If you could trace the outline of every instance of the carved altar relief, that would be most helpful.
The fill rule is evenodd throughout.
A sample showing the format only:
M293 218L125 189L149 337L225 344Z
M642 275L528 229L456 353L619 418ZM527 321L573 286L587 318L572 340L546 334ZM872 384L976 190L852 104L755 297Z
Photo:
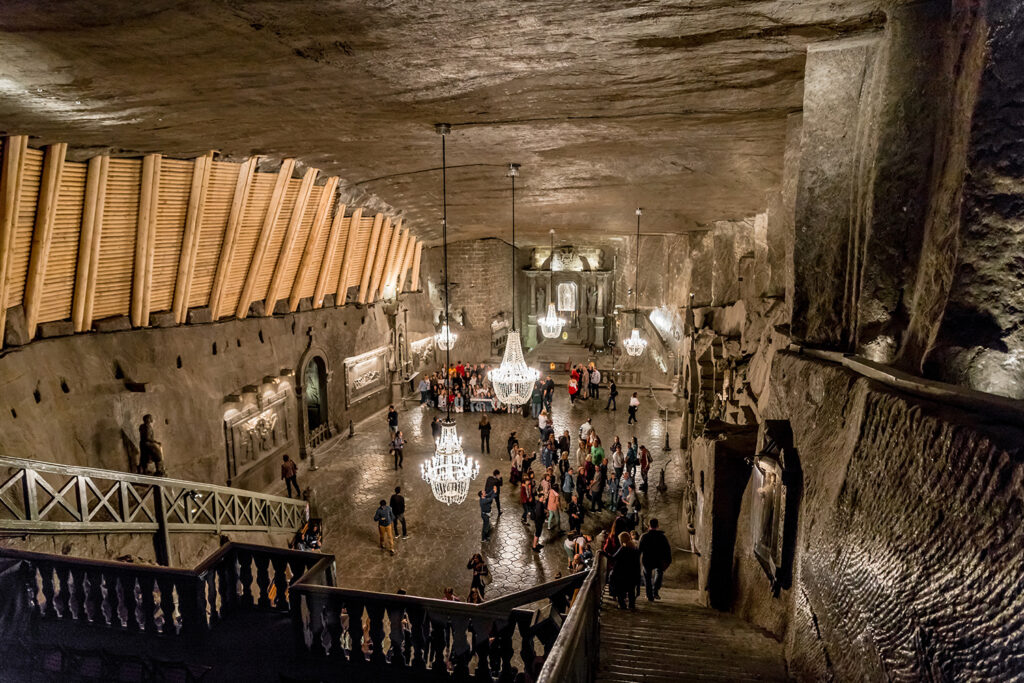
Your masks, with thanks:
M576 283L571 281L562 282L557 285L557 307L559 311L568 312L575 312L577 309L577 301L578 291Z
M387 347L382 347L355 357L346 358L344 362L346 386L346 405L349 406L377 392L387 388L388 384L386 367Z

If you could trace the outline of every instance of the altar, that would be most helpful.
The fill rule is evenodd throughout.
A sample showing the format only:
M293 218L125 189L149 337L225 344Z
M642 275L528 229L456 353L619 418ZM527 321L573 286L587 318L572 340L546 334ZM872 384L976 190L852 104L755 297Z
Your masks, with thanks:
M528 282L528 310L524 344L528 348L536 347L540 340L537 321L544 316L549 302L555 302L559 316L566 321L561 338L565 343L603 349L607 343L607 323L614 306L612 299L611 272L603 267L604 255L601 249L563 246L552 249L544 247L534 249L529 268L523 270Z

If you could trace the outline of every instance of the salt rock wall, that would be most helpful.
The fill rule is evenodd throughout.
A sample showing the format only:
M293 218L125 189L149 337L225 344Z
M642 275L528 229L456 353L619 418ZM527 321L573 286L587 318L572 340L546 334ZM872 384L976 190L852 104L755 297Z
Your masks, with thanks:
M0 358L0 453L5 455L118 470L129 468L129 454L123 437L138 441L138 427L144 414L154 414L169 476L220 484L226 481L224 422L225 397L284 369L296 369L310 343L321 349L327 361L329 422L342 429L388 404L391 392L387 389L346 406L344 359L388 344L388 321L378 305L366 308L348 307L306 311L285 316L226 321L212 324L80 335L36 341ZM401 299L408 310L410 340L429 334L429 309L424 294L410 293ZM293 433L298 434L298 395L292 399ZM128 384L144 385L145 391L130 391ZM297 437L291 455L298 456Z
M775 631L785 622L787 656L797 680L1019 680L1024 670L1024 530L1020 523L1024 502L1024 435L1020 428L989 422L983 415L950 409L896 392L839 367L781 351L774 360L764 418L790 420L803 472L803 494L800 507L792 589L774 599L754 557L738 545L736 611ZM775 602L787 606L788 618L780 621Z

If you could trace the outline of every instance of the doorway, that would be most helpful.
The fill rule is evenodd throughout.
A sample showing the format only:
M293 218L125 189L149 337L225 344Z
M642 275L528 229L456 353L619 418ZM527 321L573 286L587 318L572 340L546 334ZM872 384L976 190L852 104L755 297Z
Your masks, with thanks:
M306 443L313 449L328 438L328 434L327 378L326 365L321 357L315 356L308 363L305 370L303 380L303 402L305 407L306 421Z

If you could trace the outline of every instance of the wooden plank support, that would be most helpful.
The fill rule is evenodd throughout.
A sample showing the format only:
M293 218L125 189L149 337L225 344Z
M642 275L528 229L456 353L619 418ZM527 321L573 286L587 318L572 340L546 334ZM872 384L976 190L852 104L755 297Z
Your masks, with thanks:
M133 327L148 327L153 263L153 255L155 251L155 235L159 196L160 168L160 154L150 154L143 158L142 165L134 259L134 266L131 305L131 322Z
M383 214L378 213L375 217L364 260L362 266L362 271L358 299L359 303L365 303L367 294L370 284L370 280L382 230L381 230L384 218Z
M304 175L281 246L264 303L264 315L272 315L278 299L280 298L286 272L302 222L314 183L319 172L317 169L309 168Z
M109 166L109 156L98 156L90 159L88 163L77 260L72 312L72 318L75 333L86 331L87 304L94 293L96 277L91 271L94 267L94 256L98 259L99 240L102 224L102 202L101 197L105 196L106 176ZM88 316L91 325L91 309Z
M95 297L98 274L100 247L102 243L103 218L104 214L110 160L109 156L102 156L98 165L97 174L97 194L94 215L94 221L85 286L83 298L82 326L83 331L91 329L92 325Z
M339 203L335 212L328 236L314 289L312 304L314 309L322 307L329 283L329 278L336 255L340 250L344 250L344 245L339 245L341 231L346 220L344 216L346 205Z
M284 159L278 173L277 178L263 222L252 259L249 266L236 309L236 317L243 319L247 316L260 270L268 248L270 239L281 210L288 183L291 178L295 163L295 159Z
M221 302L231 268L238 236L245 210L255 171L260 157L254 156L240 166L227 221L209 301L210 314L214 320L221 316Z
M414 256L412 268L412 281L410 287L410 291L419 291L420 277L421 254L423 246L422 241L418 241L416 245L416 250Z
M0 345L2 347L6 320L8 293L7 284L17 222L20 206L21 189L24 178L24 168L28 139L24 134L5 138L3 145L3 160L0 169Z
M362 218L362 207L358 207L354 211L349 222L349 228L345 246L340 258L342 258L338 281L336 285L335 306L344 306L347 298L348 282L353 267L355 249L358 237L358 228ZM322 298L319 303L322 304Z
M381 296L390 286L396 295L398 290L397 278L408 246L410 235L409 229L402 229L402 220L400 219L398 225L401 235L397 243L397 247L394 251L393 258L389 259L389 265L381 289Z
M52 244L58 199L67 147L67 143L56 143L47 147L44 159L31 246L31 251L24 296L27 335L30 340L35 336L42 299L43 290L50 249Z
M404 291L408 273L412 263L417 242L416 238L410 236L399 273L397 284L397 291L400 293Z
M195 159L180 253L176 276L172 307L175 323L180 324L186 322L191 289L198 249L200 229L213 162L213 151Z
M376 293L383 275L384 268L386 264L389 249L394 240L394 232L392 228L390 217L386 217L383 224L376 253L370 282L364 297L361 292L359 303L363 304L374 300Z
M338 182L338 177L329 177L324 186L293 282L289 298L289 311L294 312L298 307L301 298L302 287L311 267L315 252L316 246L326 225L326 219L333 203ZM333 259L334 250L330 243L336 244L344 216L344 204L339 206L339 213L332 222L331 231L328 235L328 244L323 257L326 263L329 250ZM319 272L323 273L323 261Z

